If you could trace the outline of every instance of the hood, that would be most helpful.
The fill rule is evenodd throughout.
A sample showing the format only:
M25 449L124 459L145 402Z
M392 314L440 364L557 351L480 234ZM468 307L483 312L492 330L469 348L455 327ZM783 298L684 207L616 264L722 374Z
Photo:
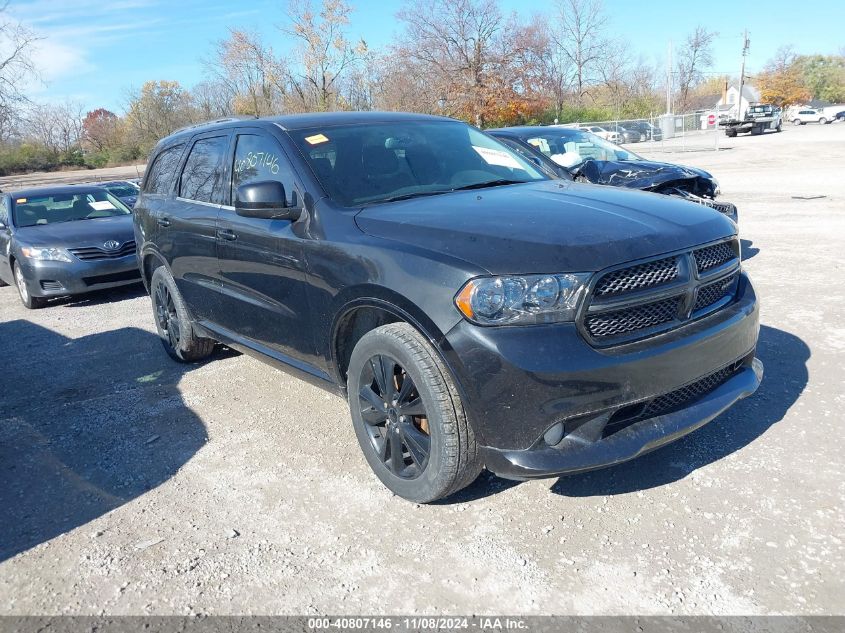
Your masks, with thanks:
M118 198L131 209L129 210L133 209L135 204L137 200L137 196L123 196Z
M592 183L646 190L657 190L667 186L680 185L686 188L691 188L689 192L711 197L715 195L716 183L709 173L700 169L675 164L641 160L629 161L603 161L588 159L579 167L579 173Z
M466 261L494 274L560 272L592 272L609 266L692 246L735 234L734 224L709 208L672 197L556 180L446 194L366 207L355 216L359 228L368 235L394 240Z
M16 241L22 244L37 246L73 248L89 246L100 246L108 240L115 240L122 244L128 241L134 240L133 224L131 215L119 216L57 223L18 228L15 233Z

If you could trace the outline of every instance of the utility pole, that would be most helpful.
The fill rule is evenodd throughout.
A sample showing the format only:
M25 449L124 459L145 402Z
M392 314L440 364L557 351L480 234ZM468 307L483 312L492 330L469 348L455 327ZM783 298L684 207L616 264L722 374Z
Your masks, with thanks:
M741 66L739 90L737 119L742 121L742 103L745 74L745 59L749 49L750 43L747 29L744 30L743 40L742 59Z
M666 87L666 114L670 114L672 111L672 42L670 38L668 46L668 53Z

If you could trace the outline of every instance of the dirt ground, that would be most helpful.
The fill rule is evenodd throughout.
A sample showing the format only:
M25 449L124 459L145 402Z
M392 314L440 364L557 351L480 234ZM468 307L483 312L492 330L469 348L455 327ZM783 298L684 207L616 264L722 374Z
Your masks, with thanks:
M746 268L756 283L763 305L759 354L767 370L761 391L689 437L629 464L580 476L518 484L486 475L456 497L441 505L417 506L390 495L372 475L358 449L344 402L245 356L226 353L195 367L171 363L155 337L149 301L138 287L65 301L33 313L22 308L12 287L0 289L0 445L0 614L319 614L324 613L535 614L845 614L845 434L842 423L845 334L845 124L786 128L781 134L721 140L721 150L692 152L693 144L668 142L642 153L711 170L721 182L724 198L738 204Z

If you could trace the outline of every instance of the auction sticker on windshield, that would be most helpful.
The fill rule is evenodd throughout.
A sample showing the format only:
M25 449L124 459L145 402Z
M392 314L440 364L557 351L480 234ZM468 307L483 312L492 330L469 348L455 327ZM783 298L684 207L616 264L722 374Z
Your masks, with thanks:
M481 147L473 145L473 148L488 164L502 166L514 169L522 169L521 165L516 160L512 155L504 151Z

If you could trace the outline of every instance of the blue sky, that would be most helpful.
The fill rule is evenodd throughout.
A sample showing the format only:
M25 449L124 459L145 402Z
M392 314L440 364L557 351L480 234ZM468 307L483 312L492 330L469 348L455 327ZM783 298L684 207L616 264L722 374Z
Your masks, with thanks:
M174 79L188 87L203 79L202 59L210 54L214 42L226 36L228 26L260 31L280 53L288 47L287 37L275 28L284 23L283 0L253 0L239 3L216 0L12 0L7 13L42 35L36 59L43 71L43 83L25 87L35 100L50 101L72 98L90 108L103 107L122 112L128 90L150 79ZM771 0L763 4L722 0L706 2L605 0L604 6L609 19L608 32L629 42L631 51L650 63L664 65L669 40L679 43L698 24L720 32L714 45L715 63L712 71L739 74L742 29L749 28L751 45L748 67L750 74L762 67L780 45L793 45L799 53L837 54L845 45L839 19L823 19L817 10L796 12L794 2ZM350 0L355 8L350 27L351 38L363 37L372 48L390 42L402 30L394 18L402 0ZM523 18L550 6L551 2L534 3L517 0L499 0L504 13L514 11Z

